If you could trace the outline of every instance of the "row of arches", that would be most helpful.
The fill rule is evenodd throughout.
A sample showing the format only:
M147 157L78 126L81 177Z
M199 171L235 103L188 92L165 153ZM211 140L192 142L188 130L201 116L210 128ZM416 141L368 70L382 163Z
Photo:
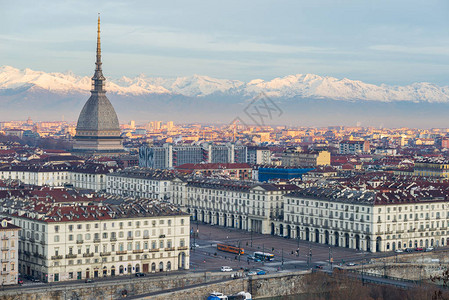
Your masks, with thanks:
M420 239L411 239L407 241L398 241L386 242L385 249L387 251L393 251L399 249L411 248L424 247L435 247L444 246L449 244L449 238L440 238L442 239L436 238L425 238Z
M190 207L187 211L191 215L193 220L215 225L240 229L243 230L248 230L248 226L246 216L230 214L231 213L223 213L201 210L195 209L191 211Z
M360 250L369 251L381 251L381 239L379 238L373 248L372 242L370 237L352 233L343 233L336 231L332 231L314 228L307 228L302 229L298 226L293 227L290 225L279 224L277 227L273 221L270 226L271 226L271 235L279 235L288 238L297 238L301 240L324 244L339 247L343 247Z
M424 247L435 247L449 245L449 238L403 238L399 240L384 240L379 236L372 240L370 236L366 235L361 235L356 233L340 232L331 230L305 227L302 230L300 226L295 226L280 224L277 226L273 221L270 225L271 233L273 235L278 235L289 238L298 238L302 240L330 245L339 247L343 247L371 252L393 251L397 249Z

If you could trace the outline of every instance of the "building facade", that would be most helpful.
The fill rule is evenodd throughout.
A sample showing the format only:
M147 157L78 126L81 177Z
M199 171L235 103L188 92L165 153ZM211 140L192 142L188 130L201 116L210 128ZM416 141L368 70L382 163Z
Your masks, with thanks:
M369 141L362 141L344 140L346 141L341 141L339 144L339 153L342 154L353 154L370 153L370 145Z
M172 181L172 197L171 201L176 205L193 216L193 220L198 220L206 223L235 228L266 234L270 233L269 224L270 220L282 220L284 215L284 207L282 195L299 188L297 186L288 184L257 184L253 182L232 180L224 180L205 178L195 178L183 179L177 178Z
M106 174L106 189L107 193L114 195L138 197L165 200L170 199L171 183L175 176L174 174L166 170L156 170L134 167L112 173Z
M14 204L4 198L0 212L2 216L10 216L15 225L21 224L22 228L19 234L19 272L46 282L52 282L121 275L142 272L160 272L189 268L189 216L181 212L171 205L153 200L114 200L112 204L104 202L102 206L82 201L76 204L59 202L56 206L47 200L32 201L35 205L30 207L30 199L16 200Z
M48 186L59 187L64 185L70 183L70 178L69 173L71 169L68 165L51 165L47 166L35 165L11 165L0 168L0 179L4 180L9 179L15 179L19 180L25 184L41 186Z
M220 144L204 143L200 145L184 144L171 144L167 143L159 147L151 146L142 146L139 150L139 166L156 169L170 169L185 164L212 163L245 163L246 161L247 151L246 146L240 146L232 143Z
M330 160L331 156L329 151L304 151L296 149L290 149L285 151L282 155L281 159L282 163L282 166L291 167L297 166L298 167L314 167L324 165L330 165Z
M12 220L9 218L4 218L0 220L0 229L1 251L1 271L0 280L2 285L10 285L18 283L19 267L18 261L19 253L19 244L18 235L20 227L16 226L10 222Z
M420 158L415 161L413 173L415 176L432 177L449 178L449 160L444 158Z
M246 162L250 164L259 165L267 165L271 164L271 152L268 147L247 147L247 157Z
M289 194L284 197L285 219L283 224L271 223L271 233L324 244L361 250L371 252L382 252L408 248L446 246L449 241L449 201L442 197L424 198L427 192L411 194L407 191L384 193L365 191L338 190L313 187Z

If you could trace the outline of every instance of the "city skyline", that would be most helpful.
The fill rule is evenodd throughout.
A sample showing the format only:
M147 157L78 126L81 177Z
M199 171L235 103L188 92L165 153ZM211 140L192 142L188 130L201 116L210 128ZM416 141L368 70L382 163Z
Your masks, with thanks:
M95 46L92 40L91 26L95 21L95 12L101 12L104 26L104 61L108 68L104 71L109 77L134 76L141 74L148 76L173 77L198 74L246 81L257 78L267 80L292 74L314 74L359 80L370 83L400 85L416 82L430 82L441 85L448 85L447 63L449 54L446 12L448 4L441 1L421 3L379 1L375 5L346 1L337 4L326 0L310 3L286 1L280 4L268 2L223 3L210 3L204 6L200 1L187 4L171 2L162 4L136 1L126 6L119 1L93 4L87 2L65 3L45 7L45 2L32 9L25 2L2 4L0 23L4 29L0 37L3 46L0 50L4 65L54 72L72 71L80 75L88 75L93 60L91 53Z

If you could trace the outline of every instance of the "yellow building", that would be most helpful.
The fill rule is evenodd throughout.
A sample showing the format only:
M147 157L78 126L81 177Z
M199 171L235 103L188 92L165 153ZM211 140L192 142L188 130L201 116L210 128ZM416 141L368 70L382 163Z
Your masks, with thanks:
M422 158L415 161L414 172L414 176L434 177L438 177L449 178L449 160L439 157L437 158Z
M282 156L282 166L311 166L330 165L330 158L331 156L329 151L302 151L301 148L292 148L294 149L289 149L284 152Z

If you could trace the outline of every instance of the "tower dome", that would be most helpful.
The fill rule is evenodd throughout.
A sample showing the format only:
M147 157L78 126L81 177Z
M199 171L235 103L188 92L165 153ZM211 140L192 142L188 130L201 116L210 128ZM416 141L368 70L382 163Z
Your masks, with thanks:
M122 141L120 135L120 128L118 119L114 108L107 97L104 87L105 78L102 72L100 33L100 17L98 17L97 47L96 56L96 65L95 72L92 78L92 83L91 96L85 104L79 116L77 124L74 149L75 151L96 152L119 152L123 151Z

